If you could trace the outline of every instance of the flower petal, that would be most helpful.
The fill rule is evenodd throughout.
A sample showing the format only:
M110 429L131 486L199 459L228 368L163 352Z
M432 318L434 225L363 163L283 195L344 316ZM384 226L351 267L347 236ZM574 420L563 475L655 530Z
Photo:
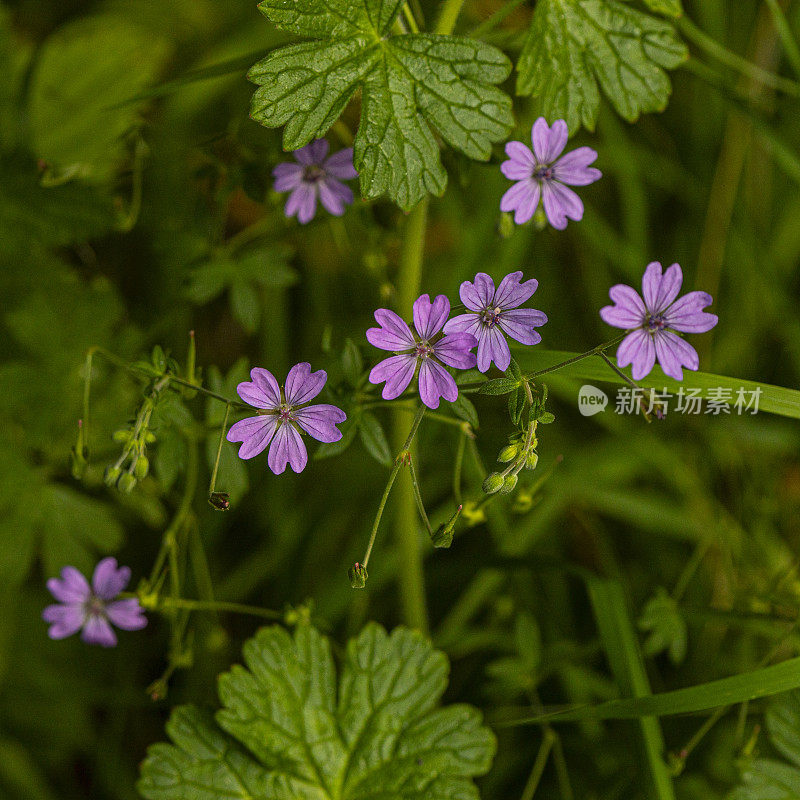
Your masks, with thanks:
M581 220L584 212L583 203L575 192L556 181L545 181L542 185L543 203L545 212L551 225L558 230L566 229L568 218L577 221Z
M105 610L107 616L112 623L119 628L125 630L139 630L147 626L147 620L144 610L140 605L136 598L127 598L129 599L118 600L107 605Z
M505 145L505 152L510 158L501 164L501 170L505 177L511 180L524 180L531 177L536 166L536 162L532 152L528 147L521 142L515 141L511 141Z
M494 296L495 290L494 284L492 279L488 274L480 272L474 277L474 282L466 281L462 282L459 290L459 294L463 304L469 309L476 312L481 311L490 304Z
M660 366L665 374L679 381L683 380L682 366L696 371L699 367L699 357L695 349L683 339L672 332L661 330L654 336L656 353Z
M448 298L444 295L436 296L432 303L428 294L423 294L413 303L413 317L415 327L420 337L424 340L430 340L435 334L439 332L445 323L450 312L450 304Z
M265 409L277 409L281 404L281 395L278 383L273 374L267 369L256 367L250 371L251 381L239 383L237 387L237 392L242 400L256 408Z
M575 186L582 186L591 184L603 176L599 169L589 167L598 157L597 152L588 147L579 147L561 157L552 167L554 178L564 184Z
M81 572L72 566L64 566L61 571L61 578L50 578L46 584L48 589L56 600L63 603L82 603L90 597L91 590L88 582Z
M114 599L127 585L131 576L131 571L129 567L118 567L117 560L111 556L101 560L97 565L93 573L92 586L96 596L107 601Z
M499 369L505 371L509 367L511 358L509 346L503 333L498 326L490 328L484 328L482 334L479 338L477 353L477 364L479 371L486 372L493 361Z
M288 463L294 472L300 474L307 464L307 450L298 431L290 423L286 422L280 425L271 445L268 457L268 465L275 475L282 474L285 470Z
M471 351L478 343L477 337L468 333L452 333L445 336L434 345L434 355L446 365L459 369L470 369L476 366L476 356Z
M329 150L329 145L328 140L324 139L317 139L305 146L299 149L294 151L294 156L302 165L322 165Z
M74 603L72 604L55 604L47 606L42 613L43 620L51 624L47 635L52 639L62 639L74 634L83 626L85 616L82 604Z
M84 625L81 639L88 644L96 644L106 647L114 647L117 643L117 638L108 621L102 616L95 614L90 614Z
M679 264L673 264L662 274L662 265L658 262L651 262L647 267L643 276L642 283L643 297L648 311L653 314L658 314L664 311L676 298L680 290L683 279L681 268Z
M390 351L400 351L415 347L415 341L412 333L406 322L393 311L386 309L378 309L374 312L374 316L381 328L369 328L366 333L366 337L369 343L378 348Z
M532 137L533 151L539 164L550 164L560 155L566 145L568 138L568 129L565 120L556 120L550 128L543 116L536 120L532 128Z
M517 341L526 345L535 345L541 341L541 335L534 329L547 323L547 316L541 311L534 309L512 309L501 313L498 325L503 331Z
M295 412L294 418L298 425L316 440L326 443L338 441L342 438L342 433L335 425L343 422L347 419L345 413L337 407L329 404L318 404L306 407Z
M353 164L353 147L343 149L330 156L324 161L323 166L324 170L330 175L341 180L350 180L358 177L358 173Z
M718 321L718 316L701 310L713 302L713 298L708 293L701 291L694 291L688 293L673 304L664 312L665 323L669 328L686 333L703 333L714 327Z
M647 331L640 329L634 331L624 338L618 349L616 357L619 368L632 364L632 373L634 380L639 380L649 374L654 365L656 354L652 336Z
M369 381L374 384L379 384L385 381L386 384L382 392L382 397L387 400L394 399L404 392L413 377L417 361L415 356L406 354L392 356L378 363L371 371L369 375Z
M229 442L244 442L237 453L240 459L250 459L260 454L269 444L276 430L277 416L273 415L260 415L255 417L246 418L234 424L229 430L226 437Z
M295 190L302 182L303 178L303 168L300 164L288 162L279 164L273 169L272 174L275 179L273 189L277 192L283 192Z
M428 358L422 361L419 374L419 391L422 402L428 407L432 409L438 408L441 396L450 402L455 402L459 393L454 379L443 367L432 360Z
M316 185L303 182L291 193L285 206L285 215L288 217L297 216L298 220L301 224L306 224L314 217L316 210L317 194Z
M539 202L541 189L539 182L529 179L524 181L520 181L507 190L501 199L500 210L504 212L515 211L514 222L520 225L525 223L533 217Z
M493 300L493 305L502 309L514 309L529 299L535 292L538 287L538 282L535 278L521 283L523 276L522 271L516 271L505 276L498 287Z
M466 333L472 334L477 339L481 324L480 316L476 313L466 313L452 318L446 323L443 330L445 334Z
M327 375L325 369L312 372L309 362L302 362L293 366L288 373L285 385L285 400L291 407L308 402L319 394L326 383Z
M318 185L320 201L329 213L335 216L339 216L344 215L345 207L353 203L353 194L350 188L335 178L331 177L326 177L319 181Z
M646 316L647 312L641 297L632 287L622 284L617 284L609 289L609 296L616 305L603 307L599 312L601 317L607 324L623 329L633 329L642 325Z

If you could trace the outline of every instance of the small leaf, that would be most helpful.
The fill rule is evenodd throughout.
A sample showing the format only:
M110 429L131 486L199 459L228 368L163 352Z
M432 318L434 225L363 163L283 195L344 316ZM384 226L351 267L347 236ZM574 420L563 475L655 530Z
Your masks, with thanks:
M335 798L342 800L385 797L394 800L478 800L472 777L488 771L496 745L492 732L482 725L479 712L467 705L437 706L447 684L448 660L419 634L400 627L389 636L379 625L370 624L348 644L338 679L329 641L308 625L299 625L293 636L276 626L263 629L244 645L245 666L235 666L218 681L223 708L214 716L191 706L176 709L166 727L172 743L150 746L137 789L148 800L216 800L221 797L284 800Z
M659 13L675 18L680 17L683 13L682 3L681 0L644 0L645 5L653 11Z
M501 378L488 381L479 388L479 394L496 396L506 394L517 389L519 385L516 380L505 378Z
M520 421L524 408L525 400L525 394L524 389L519 385L516 390L509 393L508 405L509 415L511 420L514 425L518 425Z
M555 417L553 413L549 412L544 412L538 417L537 422L541 424L550 424L555 421Z
M381 425L374 415L367 412L363 412L360 417L359 424L359 432L361 440L367 450L377 461L385 466L391 466L392 462L391 451L385 434Z
M665 651L669 652L670 660L676 665L682 663L686 655L687 643L687 625L675 601L664 589L660 589L657 594L646 603L638 623L640 629L650 633L643 647L644 655L653 656Z
M619 114L628 121L634 121L643 113L664 110L671 91L671 83L664 69L674 69L687 59L688 51L670 23L639 11L617 0L538 0L529 32L518 62L517 93L540 98L542 114L551 122L563 117L572 133L582 125L593 131L597 117L601 88Z
M447 143L474 159L489 160L492 144L505 138L513 123L510 98L494 85L506 80L512 65L497 48L467 37L417 33L392 36L392 25L401 7L400 0L360 0L355 6L342 0L296 0L289 9L285 0L264 0L258 8L278 27L314 40L277 49L250 70L248 77L260 87L254 95L251 116L267 128L285 125L283 143L285 150L294 150L325 134L342 112L357 89L361 89L361 119L354 143L354 164L359 172L362 197L373 198L386 193L405 210L414 207L427 193L442 194L447 181L434 131Z
M257 330L261 317L261 306L258 294L251 284L242 280L235 280L230 287L230 303L233 316L246 332L252 334Z
M348 383L353 387L357 386L363 371L363 359L360 350L352 340L348 338L345 343L341 358L344 376Z
M454 414L461 419L469 423L476 430L479 425L479 420L477 412L474 405L463 393L459 393L455 401L451 405Z

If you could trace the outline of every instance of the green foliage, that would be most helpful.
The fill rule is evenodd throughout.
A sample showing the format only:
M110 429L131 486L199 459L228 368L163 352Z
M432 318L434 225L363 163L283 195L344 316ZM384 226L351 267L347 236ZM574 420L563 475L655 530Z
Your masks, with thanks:
M638 623L640 630L647 632L648 636L643 646L643 653L647 656L652 656L667 651L673 664L678 665L685 659L687 647L687 625L674 599L664 590L660 589L657 594L648 601L644 607Z
M747 763L742 774L742 784L729 794L728 800L792 800L800 795L800 691L795 691L771 703L766 714L766 726L770 743L786 761L781 761L771 758L754 758Z
M678 38L672 25L616 0L540 0L537 4L529 32L518 62L517 93L538 97L543 115L550 120L565 118L571 133L581 126L594 130L599 107L601 88L621 117L633 122L643 113L664 110L672 90L665 69L673 69L687 59L688 51Z
M134 23L113 15L86 18L58 30L45 44L39 54L31 82L28 105L33 152L59 172L101 182L106 180L126 154L125 138L140 125L138 106L124 102L151 84L161 72L168 54L165 44Z
M390 466L392 462L392 454L383 428L375 416L368 412L364 412L359 416L358 427L361 440L368 453L380 463L386 466Z
M299 625L293 637L278 627L264 628L244 646L245 667L237 666L220 678L219 691L223 707L214 717L191 706L176 710L166 728L174 744L153 745L143 766L138 789L147 800L172 800L262 796L279 800L302 797L355 798L387 797L430 800L478 798L471 778L488 770L495 747L493 734L481 724L480 714L468 705L436 706L447 685L448 660L417 633L399 627L390 636L379 626L371 623L348 646L338 682L328 640L309 626Z
M653 11L662 14L673 17L680 17L683 13L682 0L644 0L645 5Z
M277 49L251 69L248 77L259 86L252 103L252 117L269 128L284 125L283 148L296 149L325 134L341 114L356 90L361 89L361 119L354 145L354 163L359 172L362 197L373 198L385 193L404 209L411 209L426 193L443 194L448 177L440 161L434 130L450 145L473 159L488 160L493 142L502 141L512 126L510 98L494 86L507 78L512 65L498 49L466 37L425 34L392 34L392 25L401 7L399 0L360 0L355 5L344 0L299 0L289 5L283 0L264 0L258 8L279 28L313 40Z

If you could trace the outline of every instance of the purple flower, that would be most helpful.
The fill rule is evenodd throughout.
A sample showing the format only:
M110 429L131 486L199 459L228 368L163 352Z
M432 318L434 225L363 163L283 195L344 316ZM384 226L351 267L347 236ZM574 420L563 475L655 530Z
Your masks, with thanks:
M458 391L455 381L442 364L461 369L469 369L476 365L476 356L469 351L478 343L476 337L468 333L454 333L435 339L447 320L450 310L449 300L443 295L438 295L432 303L427 293L417 299L413 306L413 316L416 335L394 311L386 309L376 309L374 316L380 327L368 329L366 339L376 347L396 354L378 363L370 372L369 379L372 384L386 383L381 395L387 400L395 399L406 389L419 366L419 392L423 403L431 409L438 409L440 397L452 402L456 400Z
M341 216L345 210L345 206L353 203L353 194L350 188L340 181L356 178L358 174L353 165L353 148L346 148L326 158L329 147L327 140L318 139L297 150L293 154L298 163L282 163L273 168L274 188L277 192L291 192L285 207L285 214L288 218L296 215L300 224L307 224L316 214L317 197L326 209L335 216Z
M565 120L557 120L550 128L544 117L539 117L532 127L532 149L520 141L509 142L504 149L510 158L500 166L505 177L516 182L502 197L500 207L503 212L515 211L515 223L522 224L533 218L541 197L548 220L554 228L561 230L566 228L568 218L577 221L582 219L584 209L581 199L568 186L582 186L590 184L602 177L602 172L589 166L597 157L597 153L589 147L581 147L561 156L568 139L568 130Z
M233 425L228 432L227 439L232 442L242 442L238 455L243 459L253 458L269 446L268 465L274 474L282 474L289 463L295 473L301 472L307 464L307 450L301 436L303 432L324 443L339 441L343 435L335 425L346 420L346 414L336 406L325 404L308 405L309 401L316 397L325 385L327 375L324 369L311 373L310 363L298 363L290 369L282 390L272 373L264 368L252 368L251 381L239 383L236 391L244 401L258 409L257 416L246 418Z
M683 280L681 267L675 262L662 275L662 264L653 261L647 267L642 280L642 297L631 287L620 284L613 286L608 293L615 305L602 308L599 314L608 325L632 331L621 343L617 352L617 364L622 367L632 364L632 374L635 381L650 373L657 358L664 373L680 382L683 378L682 366L696 371L700 365L696 350L675 332L690 333L705 333L717 324L718 316L702 310L714 301L707 292L693 291L676 300Z
M477 273L474 282L465 281L461 284L459 292L463 303L469 311L448 321L444 329L446 334L469 333L478 339L477 365L480 372L486 372L493 361L501 371L509 368L511 357L505 334L526 345L533 345L541 342L541 336L535 329L548 321L544 313L534 309L518 309L520 305L529 299L539 286L535 278L522 283L523 272L517 271L504 277L497 290L490 276L484 273Z
M61 578L52 578L47 581L47 587L58 603L47 606L42 613L43 620L51 624L48 633L50 639L63 639L82 629L81 637L84 642L109 647L117 645L117 639L110 623L123 630L139 630L146 626L147 620L137 598L114 600L128 585L131 574L130 567L118 567L116 558L108 557L101 560L94 570L91 587L81 572L71 566L65 566L61 572Z

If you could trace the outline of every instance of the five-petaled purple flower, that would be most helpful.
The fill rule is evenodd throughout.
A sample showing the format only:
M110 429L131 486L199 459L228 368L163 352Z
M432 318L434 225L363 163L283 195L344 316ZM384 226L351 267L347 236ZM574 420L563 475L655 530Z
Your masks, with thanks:
M535 345L541 341L541 335L534 329L548 322L544 312L533 309L519 309L518 307L532 296L538 287L538 280L532 279L521 283L523 272L517 271L504 277L497 290L490 276L484 273L478 273L473 282L465 281L461 284L459 292L461 300L470 312L455 317L446 323L444 330L446 334L467 333L474 335L478 339L477 356L477 367L482 372L486 372L493 361L501 371L509 368L511 357L505 334L526 345Z
M61 572L61 578L52 578L47 581L47 587L58 603L47 606L42 613L43 620L51 624L48 633L51 639L63 639L82 629L81 637L84 642L109 647L117 645L117 639L110 623L123 630L139 630L146 626L147 620L137 598L114 600L128 585L131 574L130 567L118 567L116 558L108 557L101 560L94 570L91 586L81 572L72 566L65 566Z
M336 406L325 404L307 404L321 392L327 379L326 371L322 370L311 373L310 363L298 363L290 369L282 391L271 371L261 368L252 368L251 381L239 383L236 391L244 401L258 409L258 415L241 420L232 426L226 435L230 442L242 442L238 455L243 459L252 459L271 444L268 456L268 465L275 475L283 473L288 463L297 474L304 469L308 460L306 447L301 436L301 431L324 443L336 442L342 438L342 433L334 426L347 420L345 413Z
M406 389L419 366L419 392L423 403L431 409L438 408L441 397L451 402L456 401L458 390L455 381L442 364L461 369L469 369L476 365L476 356L469 351L478 343L476 337L468 333L454 333L435 338L444 325L450 312L450 301L443 295L439 295L431 302L429 295L424 293L413 304L413 317L416 334L412 333L407 323L394 312L387 309L376 309L374 316L380 327L368 329L366 339L377 348L397 353L378 363L370 372L369 379L372 384L386 383L381 395L387 400L395 399Z
M692 291L676 301L683 279L681 267L677 263L672 265L662 274L662 264L653 261L647 267L642 280L642 296L631 287L621 284L613 286L608 293L615 305L602 308L599 314L608 325L632 331L621 343L617 352L617 361L620 368L632 364L632 376L637 381L650 373L657 358L664 373L679 381L683 379L682 366L696 371L699 367L699 359L696 350L675 332L700 333L708 331L718 323L718 316L702 310L713 302L712 296L702 291Z
M522 224L533 218L541 197L547 218L554 228L561 230L566 228L568 218L577 221L582 219L584 209L583 204L577 194L566 186L587 186L602 177L602 172L589 166L597 157L597 153L589 147L581 147L561 156L568 139L568 130L565 120L556 120L550 128L544 117L539 117L532 127L532 150L522 142L512 141L506 144L505 151L510 158L500 166L505 177L516 182L502 197L500 207L503 212L515 211L515 223Z
M315 216L318 199L332 215L341 216L345 210L345 206L353 203L353 194L350 188L340 181L356 178L358 174L353 165L353 148L346 148L326 158L329 147L327 140L318 139L297 150L293 154L298 163L280 163L273 170L275 192L291 192L285 207L286 217L296 216L300 224L306 224Z

